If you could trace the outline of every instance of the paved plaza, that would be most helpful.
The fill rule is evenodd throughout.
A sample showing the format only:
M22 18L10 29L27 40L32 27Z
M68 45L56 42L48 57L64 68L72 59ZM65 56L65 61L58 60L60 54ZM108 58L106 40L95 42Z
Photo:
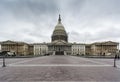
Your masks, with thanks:
M69 81L75 81L86 82L84 81L93 82L120 82L120 61L117 61L117 68L114 68L113 65L113 59L109 59L91 58L84 58L73 56L41 56L43 57L25 58L8 58L6 59L6 63L7 67L2 68L2 59L0 59L0 82L30 82L47 81Z

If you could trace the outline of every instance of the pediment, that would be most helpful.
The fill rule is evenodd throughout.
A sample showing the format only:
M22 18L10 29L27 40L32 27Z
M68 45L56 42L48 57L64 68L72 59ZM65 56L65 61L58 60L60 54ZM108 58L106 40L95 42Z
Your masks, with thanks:
M52 44L57 45L66 45L67 43L65 41L61 40L57 40L53 42L52 43Z
M115 42L109 41L108 42L104 42L103 45L117 45L119 43Z
M3 42L1 43L3 44L16 44L16 42L8 40Z

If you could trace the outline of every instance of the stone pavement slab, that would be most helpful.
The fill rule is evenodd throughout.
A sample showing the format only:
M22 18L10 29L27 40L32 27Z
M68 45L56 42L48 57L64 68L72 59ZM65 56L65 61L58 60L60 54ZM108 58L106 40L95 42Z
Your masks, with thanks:
M6 60L11 62L7 63L7 67L4 68L0 67L0 82L29 82L46 81L67 81L67 82L71 81L90 82L120 82L120 68L114 68L112 64L111 65L111 60L100 60L87 58L83 58L72 56L43 56L43 57L19 59L11 60Z

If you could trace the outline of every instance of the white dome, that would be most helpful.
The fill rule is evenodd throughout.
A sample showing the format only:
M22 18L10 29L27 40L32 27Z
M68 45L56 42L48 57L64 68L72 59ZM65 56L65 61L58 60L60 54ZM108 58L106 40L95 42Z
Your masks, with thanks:
M59 23L55 26L55 30L65 30L63 25L60 23Z
M68 38L67 34L63 25L62 25L60 16L59 14L58 24L56 25L52 35L52 41L59 40L65 40L67 43L67 38Z

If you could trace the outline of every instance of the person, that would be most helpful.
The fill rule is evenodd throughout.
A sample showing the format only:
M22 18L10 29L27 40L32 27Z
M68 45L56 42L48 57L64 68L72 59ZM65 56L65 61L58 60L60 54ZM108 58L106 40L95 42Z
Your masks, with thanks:
M120 59L119 54L117 59Z
M115 54L114 61L114 67L118 67L116 65L117 54Z
M118 57L116 53L114 59L117 59Z

